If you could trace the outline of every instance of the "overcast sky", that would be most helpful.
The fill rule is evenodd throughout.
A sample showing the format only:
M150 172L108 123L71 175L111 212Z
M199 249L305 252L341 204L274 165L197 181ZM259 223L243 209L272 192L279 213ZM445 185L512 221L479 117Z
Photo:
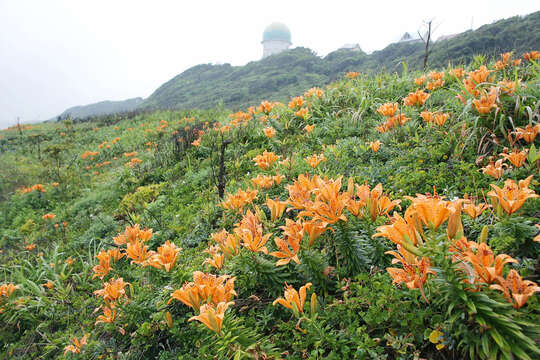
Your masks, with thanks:
M293 46L309 47L320 55L325 55L347 43L359 43L363 50L369 52L381 49L401 36L406 31L415 32L426 19L434 18L438 26L435 36L457 33L486 24L502 18L531 13L540 9L538 0L396 1L385 0L369 1L312 0L222 1L186 0L169 1L105 0L0 0L0 129L13 124L19 115L24 123L47 119L59 114L68 107L106 100L120 100L138 96L147 97L161 84L190 67L202 63L220 62L241 65L260 59L262 52L261 40L264 27L274 21L284 22L291 29Z

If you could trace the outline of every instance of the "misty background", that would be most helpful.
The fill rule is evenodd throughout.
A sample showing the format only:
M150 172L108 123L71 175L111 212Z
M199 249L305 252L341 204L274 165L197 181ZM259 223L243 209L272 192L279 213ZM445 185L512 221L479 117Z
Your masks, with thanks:
M203 63L227 63L241 65L260 59L262 54L261 40L264 27L274 21L284 22L291 30L293 46L308 47L323 56L347 43L358 43L367 53L380 49L397 40L407 31L413 33L420 28L424 20L435 19L434 37L458 33L504 18L531 13L540 9L538 0L505 1L462 1L444 2L424 1L406 2L389 0L365 3L358 1L286 1L276 0L264 2L244 1L200 1L196 2L170 1L77 1L57 0L49 1L1 0L0 5L0 129L16 123L18 117L25 123L45 120L58 115L68 107L106 100L121 100L138 96L147 97L160 85L192 66Z

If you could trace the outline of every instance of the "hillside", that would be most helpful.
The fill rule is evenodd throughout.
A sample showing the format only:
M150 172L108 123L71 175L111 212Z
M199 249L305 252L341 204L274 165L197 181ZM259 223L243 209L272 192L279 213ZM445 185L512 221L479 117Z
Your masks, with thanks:
M284 101L294 94L303 92L311 87L327 84L348 71L373 72L384 70L401 72L404 61L410 69L417 70L423 66L424 46L421 42L392 43L384 49L368 55L362 52L340 50L329 54L323 58L316 56L310 49L298 48L241 66L221 65L197 65L178 75L161 86L141 105L146 108L157 109L179 108L183 109L198 108L211 108L222 102L226 107L237 109L251 105L259 99L264 98L275 101ZM532 29L540 29L540 11L524 17L514 17L483 26L474 31L468 31L450 39L434 43L429 62L430 67L445 67L449 62L468 64L477 53L492 57L502 52L511 51L520 54L530 49L540 48L540 32Z
M142 104L143 100L141 97L137 97L120 101L104 101L86 105L70 107L57 117L51 120L64 119L70 118L73 119L83 119L96 116L127 112L135 110Z
M500 54L494 61L478 55L471 63L423 72L416 70L370 74L347 73L326 86L300 93L281 104L258 98L257 105L233 113L222 108L154 111L96 118L86 122L66 121L14 127L0 133L0 360L52 359L305 360L388 360L473 360L504 359L531 360L540 358L540 243L540 110L540 52L523 55ZM192 69L195 74L211 77L214 67ZM308 50L301 50L306 65L313 59ZM227 75L225 71L213 80L219 85Z

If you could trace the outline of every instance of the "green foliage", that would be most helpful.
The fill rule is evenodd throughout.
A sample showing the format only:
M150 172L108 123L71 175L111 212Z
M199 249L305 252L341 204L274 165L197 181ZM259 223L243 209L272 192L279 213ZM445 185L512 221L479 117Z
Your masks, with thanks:
M302 173L342 180L341 192L347 191L349 176L358 185L382 186L385 197L402 202L394 210L402 213L411 205L406 195L436 192L450 201L471 193L480 202L489 202L490 183L502 186L505 179L522 180L533 174L530 188L539 193L537 154L540 136L530 145L518 139L517 147L529 149L528 160L521 168L505 167L499 181L478 170L511 146L507 132L538 122L538 74L534 65L525 62L513 72L498 71L496 80L521 78L523 86L512 95L501 94L498 112L479 116L469 98L465 105L454 97L464 89L446 74L444 87L433 91L423 108L401 106L403 98L416 89L415 43L395 44L371 55L340 51L318 60L309 50L298 49L239 68L203 65L188 71L161 89L171 105L196 103L204 91L204 108L228 91L227 107L262 101L268 94L260 80L270 83L285 101L313 84L323 84L346 71L379 64L403 74L385 72L342 79L324 88L321 97L304 98L310 107L305 119L286 106L277 106L263 119L261 114L249 114L244 125L221 106L207 110L159 111L104 116L86 121L38 124L22 131L10 129L0 132L0 284L11 283L19 286L10 297L0 297L0 358L19 359L31 358L188 359L200 358L237 359L411 359L534 358L537 354L539 296L532 295L525 306L515 310L499 291L479 283L480 292L469 291L464 273L448 252L447 232L425 230L430 243L425 254L436 274L429 274L422 293L392 278L385 268L398 267L387 253L397 247L384 237L373 237L379 226L390 224L389 216L355 216L349 210L312 243L302 233L296 260L276 267L277 238L287 238L282 231L287 219L299 221L300 210L289 205L281 218L273 220L265 199L287 200L292 182ZM540 199L529 199L515 214L507 215L493 208L474 219L462 215L464 233L468 240L479 239L485 225L489 235L486 241L496 255L504 252L520 261L505 266L503 274L516 269L525 280L538 281L537 223ZM235 303L226 312L221 337L190 318L199 313L170 295L192 279L194 270L235 277ZM168 240L182 248L171 271L134 263L125 256L112 262L110 271L101 280L94 269L102 260L95 257L102 251L127 248L112 239L134 223L153 230L153 237L144 243L151 255ZM263 234L273 233L264 245L269 253L252 252L241 243L235 255L226 254L223 267L209 265L208 247L217 244L210 235L225 229L231 233L248 209L257 215ZM107 280L121 277L131 284L126 287L127 302L117 305L117 318L111 323L95 323L105 304L95 293ZM241 211L225 209L222 202L239 189L253 188L254 176L274 176L283 175L280 185L259 189L256 198ZM385 120L376 110L386 102L398 102L400 110L410 119L406 124L383 134L374 129ZM284 297L284 284L297 288L312 282L302 314L272 303L278 297ZM268 150L290 162L262 170L255 165L253 158ZM220 200L216 185L220 143L230 141L224 151L225 198ZM424 110L451 114L444 126L425 123L419 115ZM74 336L80 339L85 333L90 336L80 355L62 354ZM232 76L249 80L248 92L230 87ZM304 159L316 153L327 158L314 169ZM194 92L184 92L180 102L174 96L188 79ZM476 68L494 54L467 60ZM44 192L15 190L42 183ZM323 74L308 81L298 76L308 71ZM382 144L378 152L371 151L369 143L377 138ZM268 139L262 130L271 125L277 133ZM128 152L137 152L138 164L129 163ZM442 43L432 52L433 62L444 48ZM434 330L442 333L437 344L431 342ZM521 26L512 19L503 21L504 26ZM316 293L315 310L311 311L310 295ZM56 215L52 220L42 218L47 212ZM476 31L455 38L461 42ZM271 68L262 80L256 74ZM306 125L314 125L313 132L306 133ZM86 150L98 154L82 158ZM291 64L295 68L282 76Z

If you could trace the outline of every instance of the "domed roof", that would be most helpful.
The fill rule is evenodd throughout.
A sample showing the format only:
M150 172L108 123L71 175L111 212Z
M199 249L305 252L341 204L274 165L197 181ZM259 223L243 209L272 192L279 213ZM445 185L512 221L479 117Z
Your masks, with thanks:
M266 41L279 40L284 41L291 42L291 33L289 29L285 24L278 22L274 22L266 27L263 33L263 42Z

